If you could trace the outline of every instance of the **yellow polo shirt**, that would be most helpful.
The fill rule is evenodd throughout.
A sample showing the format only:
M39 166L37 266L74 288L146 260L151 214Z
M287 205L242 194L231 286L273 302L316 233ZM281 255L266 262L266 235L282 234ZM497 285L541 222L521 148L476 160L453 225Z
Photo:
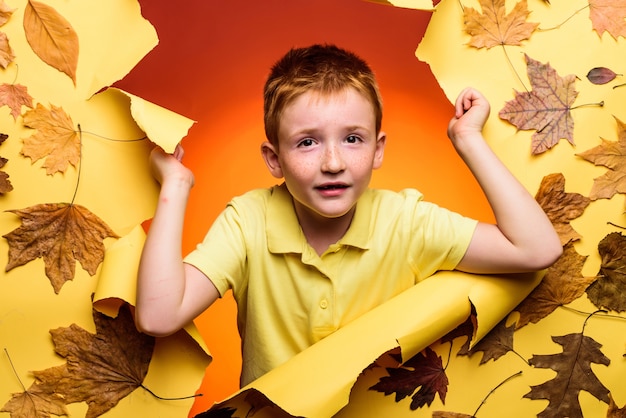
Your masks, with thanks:
M354 219L346 235L319 257L306 241L296 218L291 197L285 185L255 190L233 199L211 227L202 243L185 258L185 262L194 265L211 279L222 296L230 288L238 305L238 325L242 340L243 361L241 383L245 385L351 321L439 270L453 270L467 249L477 222L422 200L422 194L412 188L398 192L368 189L357 203Z

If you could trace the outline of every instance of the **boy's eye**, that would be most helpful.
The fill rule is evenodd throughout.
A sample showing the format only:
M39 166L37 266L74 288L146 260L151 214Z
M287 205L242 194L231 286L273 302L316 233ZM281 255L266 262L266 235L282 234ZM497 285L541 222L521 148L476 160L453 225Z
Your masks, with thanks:
M298 146L307 147L308 147L314 144L314 143L313 139L309 138L306 138L299 142Z
M346 141L350 143L355 143L360 141L360 137L356 135L349 135L346 137Z

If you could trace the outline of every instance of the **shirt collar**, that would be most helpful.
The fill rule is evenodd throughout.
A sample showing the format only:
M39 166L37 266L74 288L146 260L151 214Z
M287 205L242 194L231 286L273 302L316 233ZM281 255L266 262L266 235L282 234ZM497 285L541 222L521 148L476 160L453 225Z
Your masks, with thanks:
M273 187L268 203L266 215L266 231L268 242L268 249L273 253L302 253L305 240L303 233L300 227L294 210L292 198L287 189L285 183L279 186ZM339 244L365 249L369 249L370 221L373 193L368 188L358 201L354 217L346 234L340 239Z

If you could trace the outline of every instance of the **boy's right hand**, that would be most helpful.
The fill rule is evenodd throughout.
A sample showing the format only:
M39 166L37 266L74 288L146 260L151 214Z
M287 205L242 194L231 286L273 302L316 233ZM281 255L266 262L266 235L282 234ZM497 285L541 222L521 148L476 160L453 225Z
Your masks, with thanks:
M150 153L150 164L153 175L158 182L162 185L167 181L176 181L188 183L190 189L194 184L194 176L190 169L183 165L182 161L184 154L184 149L179 143L172 154L168 154L159 146L155 146Z

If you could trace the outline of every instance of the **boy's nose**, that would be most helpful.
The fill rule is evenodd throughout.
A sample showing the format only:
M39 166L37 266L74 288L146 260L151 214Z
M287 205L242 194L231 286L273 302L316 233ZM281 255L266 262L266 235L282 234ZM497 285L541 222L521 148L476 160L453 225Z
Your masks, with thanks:
M341 152L336 145L330 145L326 147L326 148L322 158L323 158L321 167L322 171L327 172L336 173L342 171L345 167L343 158Z

